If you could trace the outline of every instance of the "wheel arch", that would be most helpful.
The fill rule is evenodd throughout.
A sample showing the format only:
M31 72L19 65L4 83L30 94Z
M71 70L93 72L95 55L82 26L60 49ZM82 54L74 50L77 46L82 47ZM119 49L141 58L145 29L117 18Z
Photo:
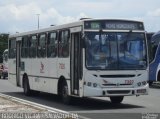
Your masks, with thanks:
M60 76L59 80L58 78L57 91L57 93L59 96L62 88L63 83L66 83L67 85L68 86L66 78L64 76Z
M157 74L157 80L155 81L160 81L160 69Z

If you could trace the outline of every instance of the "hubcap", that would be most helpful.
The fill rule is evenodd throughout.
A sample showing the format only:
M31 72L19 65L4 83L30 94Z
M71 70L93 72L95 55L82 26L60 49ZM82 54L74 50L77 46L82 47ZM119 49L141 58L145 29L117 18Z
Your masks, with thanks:
M25 81L24 88L24 92L27 93L27 83Z
M67 97L68 95L68 90L67 86L64 86L62 93L63 97Z

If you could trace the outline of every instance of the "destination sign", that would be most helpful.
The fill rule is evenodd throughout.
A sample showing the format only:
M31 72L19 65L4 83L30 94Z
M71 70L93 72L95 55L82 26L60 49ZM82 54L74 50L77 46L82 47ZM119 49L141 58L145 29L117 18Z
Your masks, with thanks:
M137 24L131 23L106 23L105 28L106 29L120 29L124 30L129 29L130 30L134 30L138 29L138 28Z
M100 29L100 22L91 22L91 28L94 29Z
M84 28L87 29L99 29L114 30L144 30L144 27L142 22L127 21L123 20L125 21L121 20L105 20L107 21L103 20L98 20L100 21L86 21L85 24Z

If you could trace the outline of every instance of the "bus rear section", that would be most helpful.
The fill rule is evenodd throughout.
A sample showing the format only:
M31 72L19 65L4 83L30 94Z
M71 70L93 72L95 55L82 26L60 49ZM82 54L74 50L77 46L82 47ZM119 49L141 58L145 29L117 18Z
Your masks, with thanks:
M160 44L159 46L160 38L160 31L156 33L152 36L151 42L150 55L150 59L149 74L149 83L151 86L153 82L157 83L160 82Z

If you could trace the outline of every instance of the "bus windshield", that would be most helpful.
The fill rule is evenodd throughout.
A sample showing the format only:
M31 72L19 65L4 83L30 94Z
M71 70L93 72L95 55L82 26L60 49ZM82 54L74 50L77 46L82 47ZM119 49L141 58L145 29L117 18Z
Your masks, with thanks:
M86 67L89 69L99 70L103 69L114 70L119 70L138 69L136 70L146 69L147 65L147 59L146 48L145 35L144 33L126 32L85 32L86 54Z

